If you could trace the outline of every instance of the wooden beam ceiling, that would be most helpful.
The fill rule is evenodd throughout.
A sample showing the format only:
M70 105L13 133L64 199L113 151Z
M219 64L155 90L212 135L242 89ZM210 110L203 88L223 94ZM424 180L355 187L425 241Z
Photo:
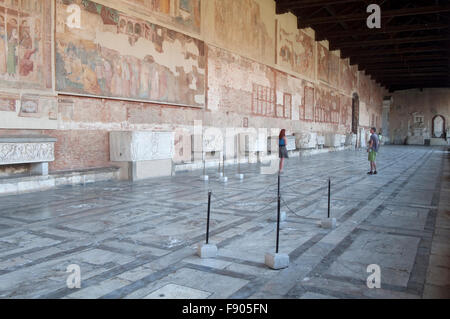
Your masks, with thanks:
M431 14L450 12L450 5L446 6L426 6L409 8L403 9L382 11L382 18L393 18L405 16L413 16ZM344 15L326 16L312 18L300 19L299 22L301 27L308 27L323 24L335 24L336 21L343 22L363 20L367 19L369 15L365 12L361 13L351 14Z
M291 12L297 16L299 27L312 27L316 32L316 41L328 39L330 50L340 50L341 58L349 58L352 65L357 64L359 70L363 70L380 84L388 88L393 87L406 87L436 84L450 87L449 75L450 37L450 0L340 0L277 0L277 13ZM381 6L381 29L369 29L366 24L366 19L371 14L367 12L367 5L375 3Z

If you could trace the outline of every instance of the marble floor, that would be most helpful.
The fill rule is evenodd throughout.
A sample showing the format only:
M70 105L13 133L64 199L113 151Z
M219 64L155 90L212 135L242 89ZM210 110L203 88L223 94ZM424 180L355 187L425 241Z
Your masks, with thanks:
M338 298L450 298L450 152L443 148L401 146L382 146L378 157L379 175L367 176L367 153L363 151L346 151L289 159L285 174L281 176L282 210L287 211L287 220L281 224L280 251L290 255L290 266L283 270L271 270L264 265L265 253L275 251L276 225L271 219L276 213L277 176L260 174L260 165L240 166L246 178L242 181L235 177L236 167L226 167L229 183L223 184L217 180L217 169L209 169L210 182L200 181L201 171L179 173L175 176L136 182L105 182L83 186L69 186L43 192L0 197L0 298ZM218 258L202 259L196 256L196 247L205 237L208 189L213 192L210 241L218 245ZM320 221L327 213L327 178L332 180L331 214L337 219L338 227L333 230L320 228ZM381 288L370 289L367 285L367 267L372 264L379 265L381 272ZM67 284L69 265L78 265L81 272L81 288L70 289Z

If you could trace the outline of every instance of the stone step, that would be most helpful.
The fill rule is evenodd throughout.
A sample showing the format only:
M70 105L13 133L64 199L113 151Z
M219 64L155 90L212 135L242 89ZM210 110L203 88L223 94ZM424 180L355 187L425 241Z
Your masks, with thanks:
M0 195L11 195L29 192L41 191L51 189L59 186L70 185L80 185L91 183L119 179L119 168L115 167L110 167L106 168L101 168L60 172L52 173L46 176L36 175L32 175L17 177L12 177L0 179Z

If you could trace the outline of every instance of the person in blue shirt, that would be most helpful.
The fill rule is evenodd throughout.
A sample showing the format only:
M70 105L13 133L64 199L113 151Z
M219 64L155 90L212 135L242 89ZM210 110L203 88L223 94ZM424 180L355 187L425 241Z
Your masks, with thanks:
M370 163L370 168L371 168L370 172L366 173L369 175L375 175L377 174L376 161L376 156L378 151L379 143L378 135L376 133L376 128L371 128L370 132L371 134L369 144L369 146L367 150L368 154L368 159Z
M279 138L279 156L280 160L279 173L281 174L283 170L284 164L284 160L285 158L289 158L288 153L286 146L287 145L287 141L285 133L285 129L283 129L280 131Z

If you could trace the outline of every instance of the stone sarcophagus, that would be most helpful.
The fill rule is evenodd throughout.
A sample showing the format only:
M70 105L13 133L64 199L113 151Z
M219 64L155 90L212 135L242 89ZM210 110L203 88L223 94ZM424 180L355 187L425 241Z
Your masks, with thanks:
M296 147L299 149L315 149L317 145L317 133L305 132L296 132L294 134L296 142Z
M346 135L345 144L347 146L354 145L352 146L356 145L356 142L357 138L356 134L350 133Z
M323 148L323 147L325 143L325 136L321 135L318 135L317 138L317 144L319 148Z
M54 145L57 140L53 137L37 135L33 136L0 136L0 165L24 164L31 163L31 172L37 174L44 175L48 175L48 162L54 161Z
M323 144L327 147L339 147L345 144L345 136L338 134L330 133L325 135L325 144Z
M133 131L123 131L119 132L110 132L110 160L113 162L122 162L125 173L122 177L132 180L138 180L152 177L165 176L170 176L172 173L172 160L174 156L174 132Z

